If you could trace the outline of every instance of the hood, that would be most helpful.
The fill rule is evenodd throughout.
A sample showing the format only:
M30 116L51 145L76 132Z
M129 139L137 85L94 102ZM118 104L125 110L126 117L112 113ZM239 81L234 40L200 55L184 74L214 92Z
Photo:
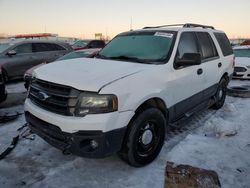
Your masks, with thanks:
M67 60L57 61L53 63L42 66L34 70L34 76L39 79L59 84L64 85L70 86L79 90L92 91L97 92L103 87L112 83L118 80L137 73L147 69L151 67L152 65L147 64L131 63L119 61L108 60L98 59L82 58L73 59Z
M46 63L42 63L37 65L33 67L32 67L25 72L25 75L30 75L31 76L34 70L42 66L43 65L47 64Z
M235 66L250 66L250 58L246 57L236 57L235 60Z

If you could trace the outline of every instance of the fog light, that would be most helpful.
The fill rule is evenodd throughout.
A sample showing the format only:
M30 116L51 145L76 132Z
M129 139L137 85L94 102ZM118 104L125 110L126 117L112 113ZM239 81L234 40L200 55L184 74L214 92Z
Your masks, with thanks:
M98 142L94 140L92 140L91 139L90 144L93 149L96 149L98 146Z

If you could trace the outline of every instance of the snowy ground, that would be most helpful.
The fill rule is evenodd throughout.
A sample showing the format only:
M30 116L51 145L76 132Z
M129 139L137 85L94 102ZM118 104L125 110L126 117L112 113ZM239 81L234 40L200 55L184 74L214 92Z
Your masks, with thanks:
M123 162L115 155L105 159L89 159L73 156L65 156L58 150L52 147L37 136L33 140L21 139L18 145L8 157L0 161L0 187L6 188L11 187L47 187L51 188L56 187L113 187L117 188L122 187L163 187L165 166L167 161L172 161L178 164L185 164L207 169L215 170L218 174L223 187L228 188L250 187L250 117L249 113L250 105L250 99L245 99L228 97L224 107L218 111L206 110L195 115L185 122L181 124L186 131L168 135L164 146L158 158L151 164L142 168L134 168L129 166ZM25 123L24 117L22 116L15 121L4 124L0 124L0 152L9 145L13 136L17 134L16 129ZM231 85L246 84L250 84L250 81L233 81ZM15 110L19 111L23 111L23 105L15 106ZM16 92L21 85L17 83L17 87L10 87Z

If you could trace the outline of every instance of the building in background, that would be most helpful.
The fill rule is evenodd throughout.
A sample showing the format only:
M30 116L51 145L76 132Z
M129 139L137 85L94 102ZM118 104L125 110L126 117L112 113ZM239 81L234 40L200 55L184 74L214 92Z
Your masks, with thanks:
M36 33L34 34L22 34L9 36L5 35L0 35L0 43L4 43L13 41L17 41L27 39L36 39L49 40L53 40L57 41L66 42L70 44L73 44L76 40L77 42L78 38L70 37L62 37L57 35L59 34L45 33Z

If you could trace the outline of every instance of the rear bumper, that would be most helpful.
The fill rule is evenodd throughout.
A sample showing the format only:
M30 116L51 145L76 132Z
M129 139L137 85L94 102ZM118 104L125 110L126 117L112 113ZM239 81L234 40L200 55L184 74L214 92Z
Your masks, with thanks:
M42 120L36 117L28 112L25 113L26 120L31 130L53 146L63 151L71 153L77 155L85 157L96 158L103 158L112 154L120 150L122 143L124 135L125 135L126 127L113 130L108 132L96 131L79 131L74 133L70 133L64 132L58 127ZM94 142L98 144L94 147L90 144Z

